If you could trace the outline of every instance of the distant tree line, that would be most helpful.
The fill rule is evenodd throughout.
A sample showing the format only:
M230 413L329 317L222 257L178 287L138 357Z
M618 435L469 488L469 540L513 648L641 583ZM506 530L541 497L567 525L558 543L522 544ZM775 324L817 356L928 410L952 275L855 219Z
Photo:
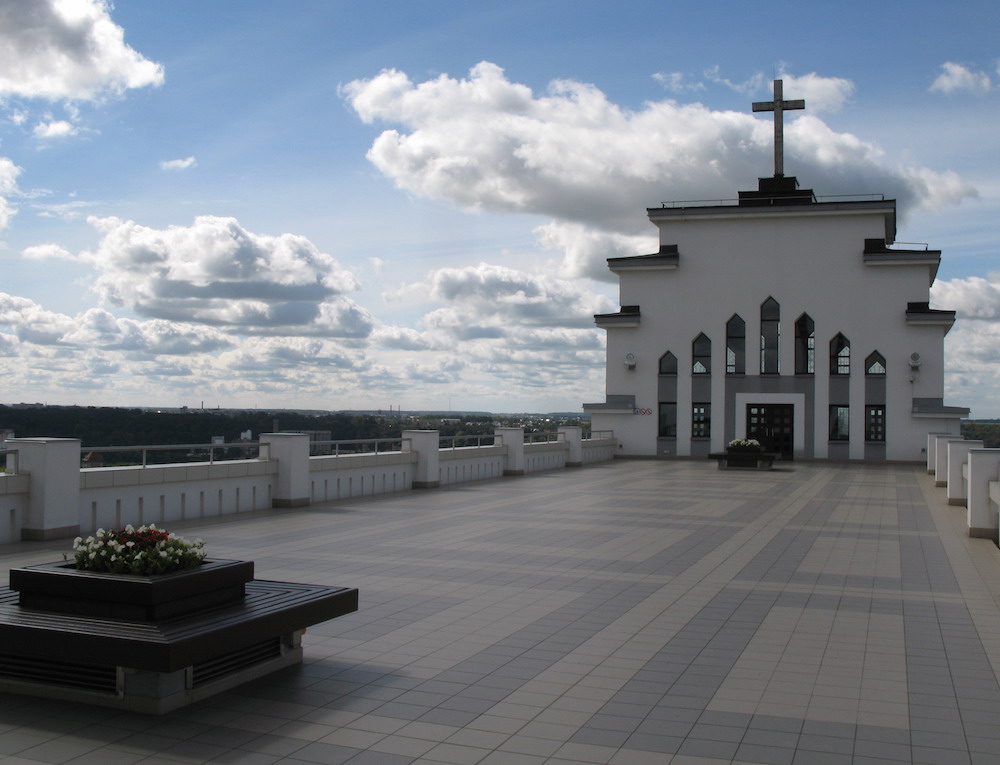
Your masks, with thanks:
M215 436L222 436L226 443L236 442L245 431L251 431L252 440L257 440L261 433L297 431L329 431L331 440L340 440L398 438L405 429L435 429L443 436L484 435L493 433L497 423L508 426L523 427L525 432L554 431L560 424L580 425L580 418L561 416L504 415L447 413L414 415L383 415L343 412L304 413L287 410L190 410L161 412L147 409L81 406L0 406L0 430L13 430L16 437L63 437L80 439L83 448L114 446L189 444L209 444Z
M1000 448L1000 420L986 420L982 421L967 421L962 423L961 433L965 438L973 440L982 440L986 448Z

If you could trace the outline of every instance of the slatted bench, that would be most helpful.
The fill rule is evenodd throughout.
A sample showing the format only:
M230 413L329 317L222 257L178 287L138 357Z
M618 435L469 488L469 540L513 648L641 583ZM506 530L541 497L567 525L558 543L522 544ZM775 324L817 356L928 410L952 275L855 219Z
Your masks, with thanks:
M199 608L192 613L153 619L119 618L29 608L20 604L18 591L0 592L0 691L81 701L158 715L205 698L302 660L301 634L306 627L358 610L357 589L251 579L241 588L246 593L234 600ZM19 585L17 573L25 568L11 571L11 587Z

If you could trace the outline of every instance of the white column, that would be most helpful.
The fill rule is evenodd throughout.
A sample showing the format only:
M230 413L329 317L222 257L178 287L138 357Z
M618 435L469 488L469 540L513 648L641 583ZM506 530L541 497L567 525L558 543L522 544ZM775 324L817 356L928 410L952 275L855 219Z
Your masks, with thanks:
M523 475L525 471L524 428L506 427L497 427L494 432L500 439L506 451L505 467L503 473L505 475Z
M277 508L300 507L310 504L309 447L309 435L297 433L272 433L260 435L260 443L269 445L269 459L278 463L278 468L272 498L272 506Z
M440 443L439 430L405 430L402 434L403 439L409 440L410 450L418 455L412 486L414 488L437 488L440 483L439 455Z
M946 495L950 505L966 506L967 492L962 469L967 460L970 449L984 447L983 441L966 440L962 441L951 441L946 444L947 460L947 484Z
M569 448L566 460L566 467L579 467L583 465L582 454L582 426L563 426L558 428Z
M968 480L967 515L970 537L997 539L1000 532L1000 525L996 503L990 499L990 483L1000 481L1000 449L972 448L968 454Z
M21 538L27 541L36 541L69 537L79 535L80 493L80 465L81 443L79 439L72 439L40 437L36 438L16 438L7 440L7 447L18 449L18 472L29 474L29 496L27 513L22 525Z
M935 467L934 471L935 481L935 486L939 487L943 487L947 485L947 443L954 441L964 441L962 437L952 434L948 435L940 435L935 437Z
M954 434L937 432L927 434L926 461L926 465L927 473L932 475L935 474L937 438L939 436L954 436Z

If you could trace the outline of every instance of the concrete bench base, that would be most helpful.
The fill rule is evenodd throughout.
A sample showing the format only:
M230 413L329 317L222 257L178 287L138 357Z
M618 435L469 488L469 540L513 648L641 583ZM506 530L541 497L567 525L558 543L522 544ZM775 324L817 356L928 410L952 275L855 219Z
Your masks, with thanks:
M768 470L772 468L774 460L778 457L777 453L763 452L756 453L750 452L741 452L731 453L726 452L722 453L710 453L707 458L717 460L719 469L745 469Z

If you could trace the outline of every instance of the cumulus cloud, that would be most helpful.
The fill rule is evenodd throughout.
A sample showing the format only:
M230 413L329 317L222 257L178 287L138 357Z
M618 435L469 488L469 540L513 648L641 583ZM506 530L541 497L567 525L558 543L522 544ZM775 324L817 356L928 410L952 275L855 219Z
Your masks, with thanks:
M108 3L99 0L0 0L0 94L50 100L93 100L111 96L119 96L129 89L160 85L164 78L162 66L146 59L125 43L123 30L110 19Z
M705 83L694 81L693 83L684 73L678 72L659 72L652 75L653 79L662 85L668 92L679 93L705 90Z
M931 293L934 304L950 310L956 310L958 317L965 319L995 321L1000 320L1000 273L990 273L987 278L973 277L936 281L932 288Z
M976 72L965 66L954 62L946 62L941 65L942 72L934 81L929 88L929 92L937 92L948 94L963 91L973 93L984 93L989 91L992 86L991 78L985 73L980 71Z
M47 243L33 246L24 249L21 254L24 258L31 260L76 260L75 256L64 248L54 243Z
M78 129L70 122L63 120L55 120L50 122L40 123L33 128L33 133L36 138L47 139L62 138L75 135Z
M783 82L783 91L785 98L805 99L807 111L813 114L838 111L853 95L855 88L853 81L842 78L820 76L816 73L810 73L803 76L796 76L783 71L780 77Z
M333 336L364 337L371 331L373 320L368 312L343 296L360 287L354 275L304 237L296 234L262 235L248 231L233 218L199 216L192 225L155 229L117 218L89 218L90 223L104 235L96 250L80 255L99 271L94 287L108 305L123 305L146 317L227 327L250 333L311 332Z
M159 164L161 169L169 171L174 171L188 169L197 165L196 157L192 156L186 157L188 158L161 161Z
M617 106L593 85L565 80L553 81L544 95L507 79L501 67L483 61L461 80L445 75L417 84L399 70L386 70L371 79L356 80L341 88L345 98L363 121L391 123L374 141L367 155L370 161L399 187L426 197L447 200L465 209L535 214L597 230L624 235L649 235L649 224L639 211L663 200L731 198L737 189L746 188L771 165L773 131L769 121L746 112L714 111L699 103L651 102L634 111ZM898 200L902 214L920 204L955 203L975 192L955 176L920 168L885 167L880 148L853 135L835 132L813 114L800 114L786 123L786 167L821 194L883 193ZM805 97L821 108L834 109L844 103L854 89L850 81L811 74L800 77L787 76L787 96ZM596 252L581 260L582 247L565 256L577 274L595 275L605 265ZM553 242L553 232L542 229L542 236Z
M10 203L6 197L18 191L17 179L21 169L8 158L0 156L0 230L7 227L12 216L16 214L16 210Z

